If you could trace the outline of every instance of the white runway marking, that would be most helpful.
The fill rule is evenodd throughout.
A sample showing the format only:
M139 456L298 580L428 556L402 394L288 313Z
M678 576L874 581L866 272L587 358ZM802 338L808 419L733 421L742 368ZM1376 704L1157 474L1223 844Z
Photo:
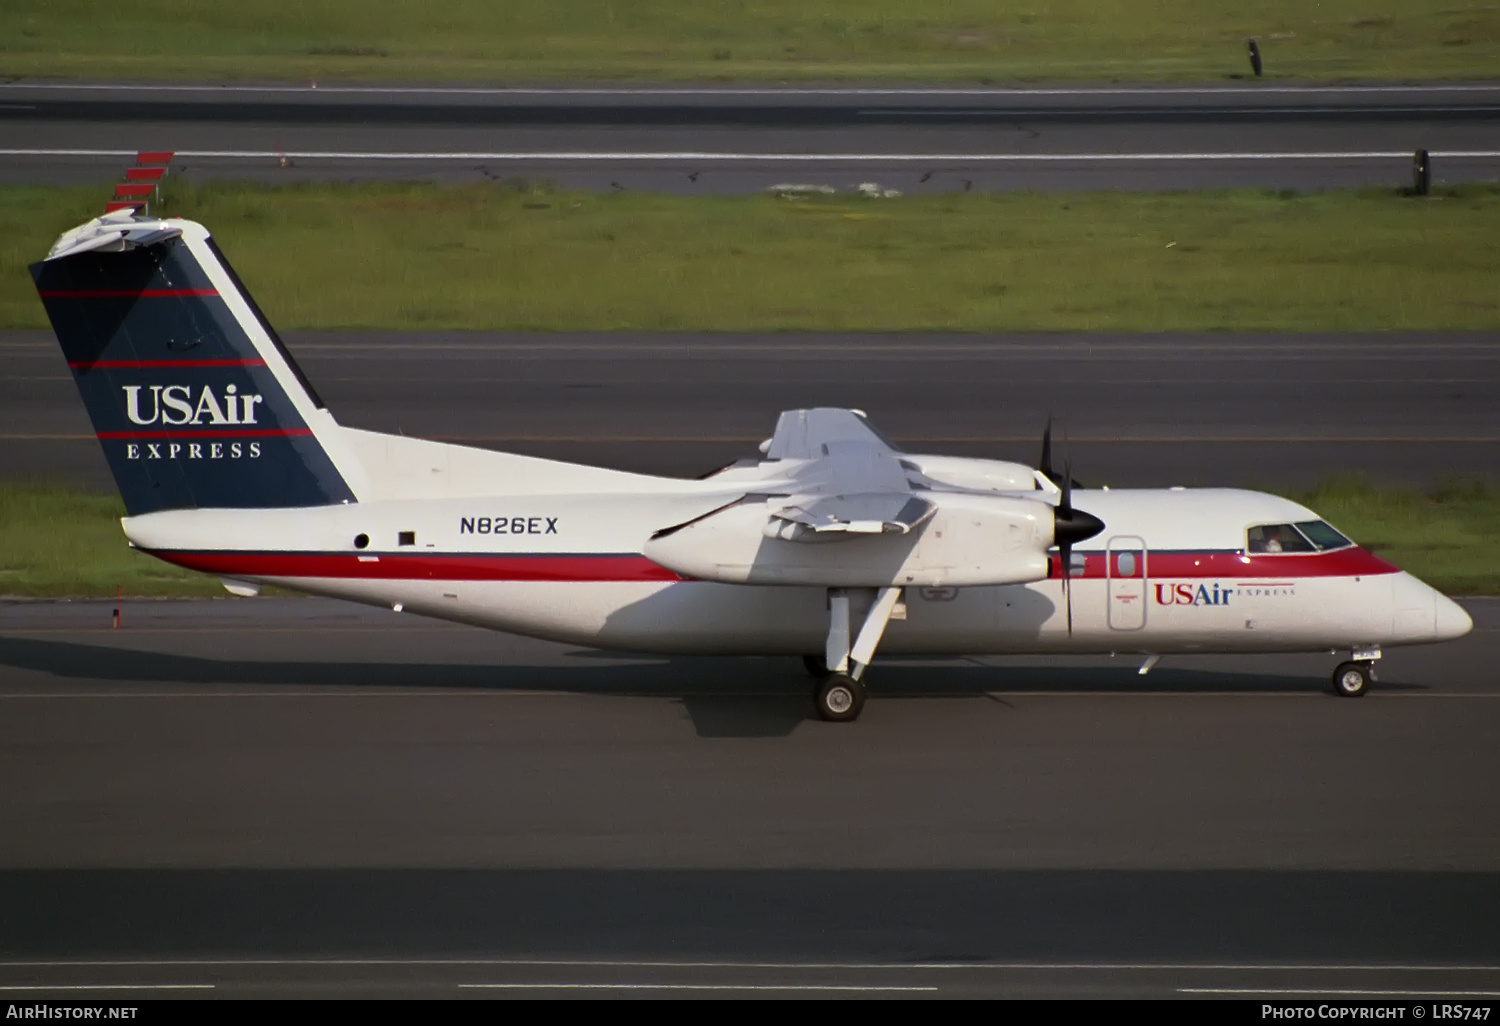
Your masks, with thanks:
M947 153L923 154L897 153L763 153L687 151L636 152L629 151L483 152L203 150L179 150L175 155L177 159L296 160L552 162L564 163L607 162L836 163L1011 163L1104 162L1141 163L1237 161L1362 160L1411 159L1412 151L1157 153L1049 153L1045 154ZM0 149L0 157L65 157L134 158L135 150L73 149ZM1500 150L1479 151L1428 151L1432 159L1500 159Z
M196 990L215 989L213 984L81 984L59 985L0 985L0 992L57 992L61 991L172 990Z
M1363 989L1272 988L1177 988L1177 993L1196 994L1290 996L1352 996L1409 997L1484 998L1500 997L1500 991L1439 990Z
M1021 113L1041 119L1053 114L1111 114L1126 115L1132 108L1109 107L1091 108L1064 107L1027 109L1023 112L981 107L961 107L947 110L924 110L916 108L878 108L858 110L856 114L864 116L947 117L968 117L998 113ZM1264 114L1282 114L1293 115L1343 113L1357 108L1331 106L1326 107L1237 107L1218 108L1214 111L1225 115ZM1493 107L1446 107L1430 106L1384 107L1376 108L1386 114L1427 114L1464 111L1494 111ZM1174 108L1173 113L1205 113L1202 109L1190 107Z
M624 98L667 96L724 97L745 96L768 97L794 96L827 98L878 96L940 97L1083 96L1139 96L1224 95L1257 96L1269 94L1321 96L1344 95L1475 93L1500 92L1500 86L1459 84L1335 86L1268 86L1049 88L940 88L737 87L715 88L693 87L560 87L554 88L361 86L163 85L89 83L42 83L12 82L0 87L0 91L68 91L231 94L371 95L476 96L598 96Z
M836 340L858 340L861 357L886 355L1032 357L1073 361L1176 360L1184 353L1239 362L1275 354L1278 361L1345 359L1356 346L1359 359L1426 360L1436 354L1460 353L1468 360L1500 360L1491 332L1473 332L1485 341L1456 342L1413 337L1410 341L1384 343L1372 340L1368 334L1346 341L1327 342L1302 333L1296 342L1280 342L1262 333L1255 342L1217 341L1158 341L1161 333L1128 333L1081 342L1062 339L1034 343L993 337L981 342L953 342L929 336L916 343L885 343L873 341L868 333L832 332ZM404 338L403 331L386 331L381 341L319 341L309 335L297 349L353 359L357 353L427 352L475 352L483 354L557 353L595 353L618 356L624 344L630 353L665 353L716 359L723 353L808 353L825 357L829 352L828 341L798 342L761 337L751 341L738 341L753 332L702 333L690 342L672 342L635 334L627 341L573 341L563 338L532 342L505 341L526 332L497 330L495 341L461 342ZM53 359L57 344L46 329L12 329L12 333L31 330L40 336L36 341L0 342L0 351L18 350ZM577 332L581 335L602 335L597 332Z
M384 966L469 966L603 968L802 970L892 970L1117 971L1224 971L1247 972L1272 971L1449 972L1500 972L1500 965L1476 964L1346 963L1309 963L1059 962L816 962L584 959L424 958L246 958L236 959L0 960L0 968L131 967L254 967L258 966L335 967Z
M466 689L424 689L372 687L363 691L306 690L310 685L267 684L267 691L68 692L0 694L0 700L124 699L184 699L279 698L302 699L418 697L422 698L465 697L500 699L539 698L573 699L602 697L659 699L678 695L670 689L661 693L596 695L572 691L497 689L482 685ZM987 697L1016 701L1029 698L1139 699L1144 698L1224 699L1281 699L1322 700L1328 697L1321 688L1303 691L1109 691L1031 690L1007 692L982 692ZM801 692L730 691L695 691L694 697L708 699L743 698L776 699L801 697ZM1500 699L1500 693L1416 693L1380 692L1381 698L1422 699ZM937 690L919 697L921 701L971 697L972 693L948 693ZM909 695L884 699L898 702ZM271 690L292 687L305 690Z
M1462 435L1424 436L1400 435L1345 436L1335 435L1249 435L1233 436L1191 435L1129 435L1097 436L1073 435L1072 441L1093 444L1235 443L1252 444L1490 444L1500 442L1500 435ZM457 443L527 444L536 443L710 443L721 444L758 442L762 436L676 435L527 435L439 436L442 441ZM900 441L906 444L1003 444L1035 441L1033 436L901 436ZM94 441L96 436L89 434L50 434L0 433L0 440L45 440Z
M487 983L483 984L458 984L458 989L555 990L639 990L662 991L790 991L807 992L932 992L940 989L935 986L907 985L809 985L787 984L675 984L653 983Z

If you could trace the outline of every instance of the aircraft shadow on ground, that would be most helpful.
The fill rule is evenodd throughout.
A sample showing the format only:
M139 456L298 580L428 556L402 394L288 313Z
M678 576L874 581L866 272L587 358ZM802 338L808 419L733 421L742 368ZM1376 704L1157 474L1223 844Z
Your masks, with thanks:
M812 716L811 681L794 659L770 658L621 656L587 650L566 653L577 664L501 666L470 663L412 663L212 658L31 638L0 637L0 666L45 673L66 680L128 684L270 687L274 686L525 691L664 698L680 701L701 737L784 736ZM996 667L965 660L915 663L898 659L875 666L869 682L871 698L962 698L987 700L1031 693L1303 693L1329 690L1325 677L1160 667L1148 677L1139 676L1130 663L1111 668L1038 665ZM1407 690L1420 686L1383 680L1378 688Z

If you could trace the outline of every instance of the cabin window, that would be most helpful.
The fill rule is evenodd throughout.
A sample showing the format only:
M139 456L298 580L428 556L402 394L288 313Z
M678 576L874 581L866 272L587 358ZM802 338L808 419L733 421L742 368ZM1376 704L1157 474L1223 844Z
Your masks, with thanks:
M1299 522L1293 525L1321 551L1351 547L1354 543L1324 521L1315 521Z
M1267 553L1271 554L1309 552L1317 550L1292 524L1255 525L1247 531L1247 551L1251 553Z

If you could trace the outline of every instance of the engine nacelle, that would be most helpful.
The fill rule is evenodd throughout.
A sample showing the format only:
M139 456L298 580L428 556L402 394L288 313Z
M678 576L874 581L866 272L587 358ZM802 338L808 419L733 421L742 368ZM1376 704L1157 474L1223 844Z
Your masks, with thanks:
M1044 579L1048 574L1047 550L1053 542L1054 507L1035 500L976 494L943 494L936 514L917 530L907 534L845 534L817 544L766 536L765 528L779 499L736 505L647 542L644 555L683 576L726 583L806 585L832 587L933 586L973 586L1024 583Z
M1036 474L1032 468L1019 463L975 458L916 454L901 454L899 458L903 465L914 467L922 474L935 483L954 487L981 491L1020 492L1037 490Z

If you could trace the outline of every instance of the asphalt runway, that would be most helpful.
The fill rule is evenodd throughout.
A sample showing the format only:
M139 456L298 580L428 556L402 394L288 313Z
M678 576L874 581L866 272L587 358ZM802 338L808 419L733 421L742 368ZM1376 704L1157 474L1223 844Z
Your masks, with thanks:
M1326 690L1332 656L1167 659L1144 679L1123 659L881 660L871 674L871 700L857 725L813 720L806 679L793 660L618 657L321 600L227 600L215 602L126 602L121 629L109 627L113 603L7 603L0 616L0 996L16 997L709 995L984 996L1493 997L1500 989L1500 730L1500 601L1469 600L1477 630L1454 644L1388 652L1369 697L1342 701Z
M178 150L173 172L193 180L228 177L270 181L359 178L463 180L542 178L568 187L637 189L678 193L741 193L789 183L851 188L868 180L907 192L1017 189L1167 189L1246 186L1307 189L1366 185L1409 186L1413 151L1427 148L1438 185L1500 178L1500 88L1492 85L1291 87L1255 84L1193 88L919 89L670 88L449 89L287 86L129 86L13 82L0 84L0 183L109 182L138 150Z
M696 476L753 453L783 409L821 405L858 407L906 450L1036 462L1046 418L1055 416L1077 477L1092 486L1227 485L1293 489L1339 474L1362 473L1377 481L1429 484L1451 476L1500 476L1500 339L1490 334L1220 335L719 335L292 332L287 343L339 421L354 426L652 473ZM101 489L113 486L80 399L50 332L0 332L6 375L0 378L0 477L44 476Z

